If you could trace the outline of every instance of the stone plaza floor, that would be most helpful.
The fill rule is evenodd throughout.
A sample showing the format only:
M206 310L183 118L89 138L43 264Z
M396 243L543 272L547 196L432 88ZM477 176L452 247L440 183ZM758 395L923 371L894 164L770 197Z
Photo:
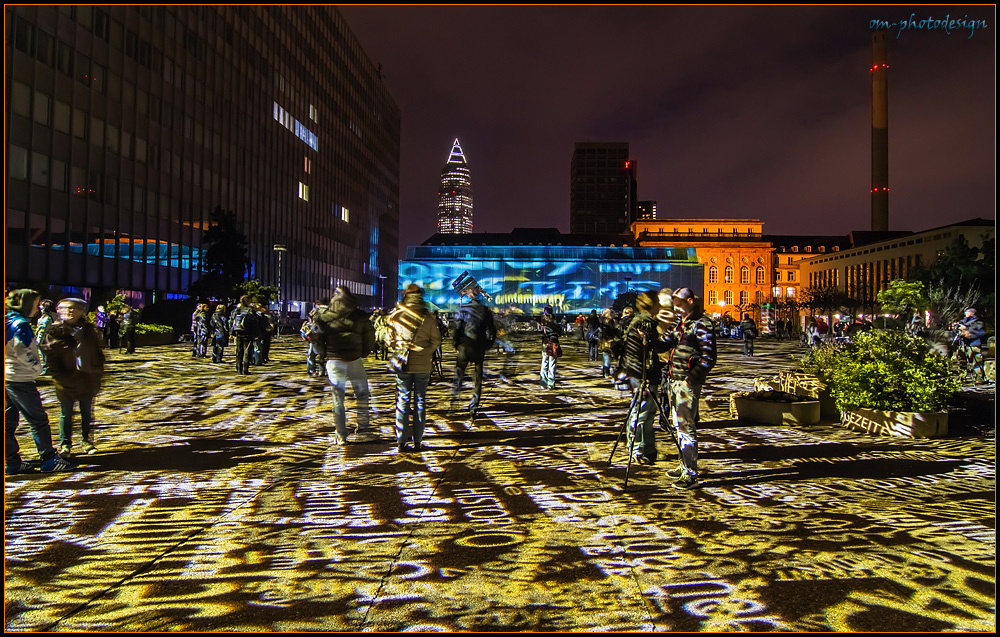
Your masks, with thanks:
M929 440L869 436L828 420L812 426L772 426L738 421L729 412L729 393L753 388L753 379L796 367L798 344L759 339L756 358L745 358L740 341L722 340L718 363L703 396L700 442L701 488L675 489L664 472L677 464L671 436L657 429L658 463L632 467L626 488L624 440L608 463L629 399L604 379L580 340L565 338L554 391L539 387L540 348L536 335L520 335L517 377L498 380L500 355L490 354L481 414L472 422L462 409L472 392L467 379L461 402L452 402L447 383L436 377L428 393L428 426L423 453L398 454L393 439L394 380L380 360L368 359L378 440L334 447L329 382L305 375L305 344L287 335L273 345L272 362L237 377L230 347L224 366L193 358L185 344L140 348L133 356L111 351L105 389L97 401L97 455L80 456L76 472L8 476L5 480L5 630L10 631L596 631L995 632L995 430L993 393L969 393L952 413L949 437ZM40 384L55 434L59 410L50 380ZM34 455L26 424L18 433L25 459ZM446 344L445 372L455 358Z

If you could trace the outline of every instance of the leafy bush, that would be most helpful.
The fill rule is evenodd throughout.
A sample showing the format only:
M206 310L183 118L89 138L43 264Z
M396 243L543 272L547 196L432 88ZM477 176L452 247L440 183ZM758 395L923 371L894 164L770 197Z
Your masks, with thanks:
M813 375L821 379L826 379L831 369L836 365L846 345L842 343L829 342L825 342L811 349L807 355L801 359L801 364L803 372Z
M155 324L137 323L135 331L137 335L144 334L169 334L173 332L173 328L169 325Z
M898 331L859 332L847 345L825 348L819 348L810 355L808 366L804 361L804 367L817 369L828 383L839 409L865 408L894 411L926 412L943 410L949 398L961 387L961 379L952 372L948 359L932 350L924 340Z

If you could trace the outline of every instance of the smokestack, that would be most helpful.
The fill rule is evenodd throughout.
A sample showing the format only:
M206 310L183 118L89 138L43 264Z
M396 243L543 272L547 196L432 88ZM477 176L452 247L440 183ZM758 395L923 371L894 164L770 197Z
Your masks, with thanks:
M888 199L889 195L888 172L888 118L887 53L886 30L874 30L872 34L872 65L870 70L872 74L872 148L871 231L888 231Z

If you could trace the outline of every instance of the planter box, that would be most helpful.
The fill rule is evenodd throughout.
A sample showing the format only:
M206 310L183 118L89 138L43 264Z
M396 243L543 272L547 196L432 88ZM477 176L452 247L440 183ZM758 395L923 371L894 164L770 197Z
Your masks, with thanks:
M136 334L136 346L140 347L171 344L177 342L175 334L173 332L169 333L154 333Z
M948 432L948 412L900 412L858 408L841 413L841 423L852 429L878 435L919 438L932 438L946 436Z
M764 401L746 397L735 397L734 401L737 413L739 419L774 425L790 424L797 425L809 425L819 423L821 412L820 401L814 400L788 403Z
M816 398L820 404L820 412L822 416L838 416L840 412L825 382L815 375L798 372L780 371L779 376L780 389L785 392L798 395Z

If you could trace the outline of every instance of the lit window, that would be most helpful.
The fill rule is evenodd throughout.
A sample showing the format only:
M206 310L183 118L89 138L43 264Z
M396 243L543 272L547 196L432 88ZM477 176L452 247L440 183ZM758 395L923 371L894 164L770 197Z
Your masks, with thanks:
M708 298L710 305L718 305L718 292L715 290L710 290Z
M773 293L776 299L777 298L781 298L782 294L782 288L779 286L775 286L773 289Z
M748 266L742 266L741 269L740 278L741 284L749 284L750 277L749 270Z
M756 284L765 284L765 271L763 267L756 267Z
M740 305L744 305L748 304L749 300L749 298L748 291L743 290L745 291L740 291Z
M733 303L733 292L728 290L724 292L724 300L727 305L732 305Z
M309 199L309 186L299 181L299 198L308 201Z
M307 174L311 174L311 161L309 157L305 157L304 160L304 172Z
M793 287L787 287L786 290L786 295L790 298L794 297L795 295L795 288Z
M732 266L726 266L724 273L724 283L733 283L734 271Z
M718 282L718 268L714 265L709 268L709 283L713 283L713 284Z

